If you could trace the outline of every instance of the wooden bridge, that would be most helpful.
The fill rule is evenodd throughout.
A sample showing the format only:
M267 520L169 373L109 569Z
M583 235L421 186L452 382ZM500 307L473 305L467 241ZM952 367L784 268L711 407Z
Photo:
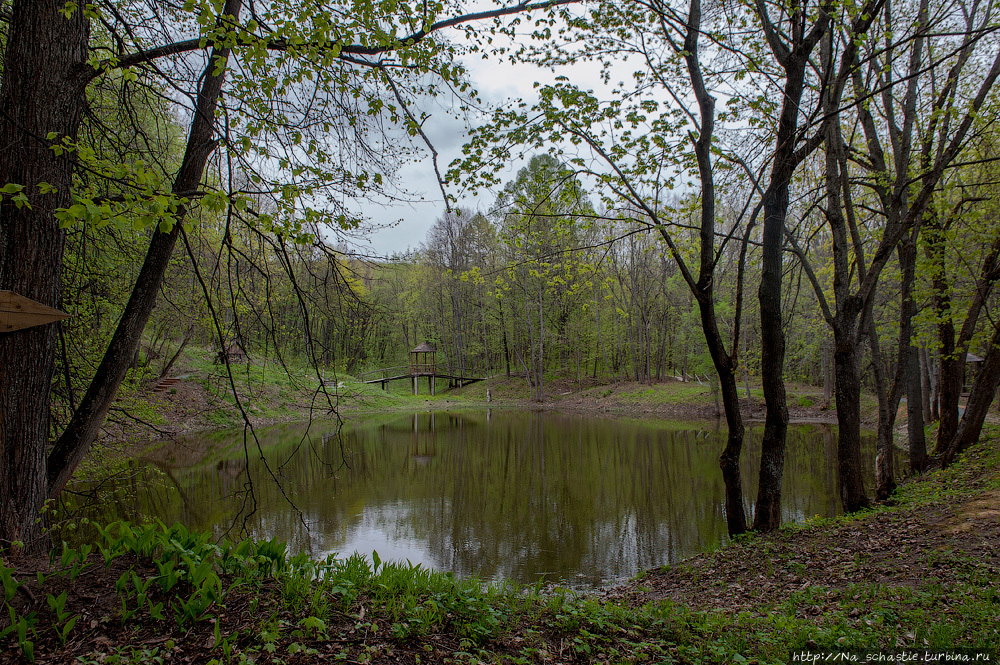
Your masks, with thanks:
M484 379L480 377L462 376L438 372L436 362L436 348L427 342L423 342L409 352L410 364L374 370L357 375L358 379L364 383L369 384L379 383L383 390L387 390L387 384L392 381L406 379L412 380L413 395L419 394L418 387L418 378L423 377L428 377L428 388L431 395L435 395L435 380L439 378L448 380L451 388L457 383L458 388Z
M461 376L437 372L436 368L424 366L415 367L407 365L403 365L364 372L356 376L362 383L371 384L380 384L381 389L386 390L388 382L406 379L412 380L413 395L419 394L418 387L418 378L427 376L428 382L428 390L431 395L435 395L435 379L445 379L449 381L449 388L456 384L460 387L484 380L484 377Z

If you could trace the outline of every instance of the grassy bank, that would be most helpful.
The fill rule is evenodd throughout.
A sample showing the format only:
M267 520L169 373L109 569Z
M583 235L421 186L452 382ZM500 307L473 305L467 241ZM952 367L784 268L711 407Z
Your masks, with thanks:
M170 374L176 381L164 388L150 376L130 382L112 413L103 438L107 441L144 441L194 431L242 426L245 416L254 426L368 412L390 412L494 406L689 420L718 417L722 409L716 389L708 382L667 380L656 384L576 381L547 377L544 401L532 400L532 389L525 378L498 376L462 387L449 386L448 380L438 379L432 396L426 378L419 379L419 395L413 395L410 380L390 381L384 391L379 384L367 384L347 375L318 372L305 365L252 356L248 362L231 365L232 378L224 365L215 364L211 350L194 347L187 349ZM823 403L821 387L788 385L788 400L793 419L832 421L836 415L832 405ZM749 418L763 417L763 398L759 388L752 388L749 401L741 402ZM875 400L863 404L863 412L875 419Z
M958 465L903 486L894 505L835 520L813 521L772 535L743 538L719 550L643 576L632 584L599 596L512 586L488 587L419 568L355 557L314 562L273 542L213 545L206 536L177 527L112 525L95 531L91 546L56 550L51 562L5 562L1 569L5 607L0 617L0 662L79 663L351 663L786 662L791 650L804 648L991 647L1000 643L998 628L1000 561L1000 453L992 440L979 443Z

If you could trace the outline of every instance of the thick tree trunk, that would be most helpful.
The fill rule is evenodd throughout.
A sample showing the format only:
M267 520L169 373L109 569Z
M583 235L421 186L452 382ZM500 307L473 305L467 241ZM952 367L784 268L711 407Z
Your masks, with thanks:
M760 463L758 493L753 527L757 531L772 531L780 527L780 502L788 418L786 395L783 379L785 340L781 310L782 276L782 252L791 178L797 164L794 158L794 137L797 127L799 104L803 88L805 54L787 67L785 93L769 187L763 197L762 273L758 293L761 322L761 371L766 410Z
M56 156L45 137L51 132L75 139L85 100L82 72L87 56L89 25L78 10L68 19L60 13L65 4L62 0L14 1L9 17L0 99L0 185L21 184L31 206L18 207L7 195L0 204L0 289L9 290L55 308L60 302L64 234L54 216L56 209L71 206L72 163L66 155ZM48 494L45 473L45 458L49 437L49 392L53 375L57 335L57 327L50 324L0 334L0 465L0 549L18 540L29 550L37 552L48 548L38 515ZM42 195L37 186L44 181L55 189Z
M869 502L863 483L861 454L860 409L860 399L861 385L857 356L858 351L854 335L842 334L835 340L836 398L836 405L838 424L838 460L839 482L842 504L845 512L853 512L868 506Z
M796 6L789 18L793 27L788 36L792 44L784 44L785 37L771 21L766 3L758 0L756 10L772 52L784 71L785 79L769 182L762 198L763 232L761 251L762 271L758 294L761 322L761 362L762 384L767 409L762 444L758 492L754 522L754 530L769 531L777 529L780 524L780 502L788 418L786 394L783 379L785 340L781 310L782 276L782 254L791 180L795 170L807 153L797 153L801 100L803 92L806 68L810 55L829 27L830 16L822 12L807 33L806 22L799 13L801 8Z
M780 156L776 157L775 171L780 174L772 177L772 185L764 195L764 225L762 249L763 269L758 293L761 319L761 361L762 383L766 407L765 423L762 444L754 530L771 531L780 527L780 502L788 418L786 396L783 378L783 366L785 351L785 340L781 314L782 242L788 202L788 186L792 168L776 163Z

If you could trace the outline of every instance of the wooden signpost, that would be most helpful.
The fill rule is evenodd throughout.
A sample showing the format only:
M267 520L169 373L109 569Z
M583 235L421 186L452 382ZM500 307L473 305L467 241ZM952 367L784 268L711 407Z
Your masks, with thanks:
M0 290L0 334L45 324L68 318L70 315L61 311L25 297L8 290Z

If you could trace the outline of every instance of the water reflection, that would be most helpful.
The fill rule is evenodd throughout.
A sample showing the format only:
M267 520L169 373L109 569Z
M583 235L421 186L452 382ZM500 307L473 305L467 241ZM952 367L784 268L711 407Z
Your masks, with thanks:
M597 586L697 553L725 539L724 492L716 459L724 443L724 432L706 425L604 419L565 414L493 411L478 413L430 413L389 417L347 426L340 433L314 425L310 434L298 427L280 426L260 432L259 443L238 433L219 433L168 443L135 462L135 472L102 500L100 520L148 515L221 534L235 526L245 526L254 537L280 537L294 550L320 555L377 550L383 559L403 559L463 575L531 582L541 579L577 586ZM783 520L801 520L811 515L833 516L838 510L834 430L824 426L798 426L789 430L783 492ZM748 505L757 492L752 478L759 462L760 427L751 431L743 462Z

